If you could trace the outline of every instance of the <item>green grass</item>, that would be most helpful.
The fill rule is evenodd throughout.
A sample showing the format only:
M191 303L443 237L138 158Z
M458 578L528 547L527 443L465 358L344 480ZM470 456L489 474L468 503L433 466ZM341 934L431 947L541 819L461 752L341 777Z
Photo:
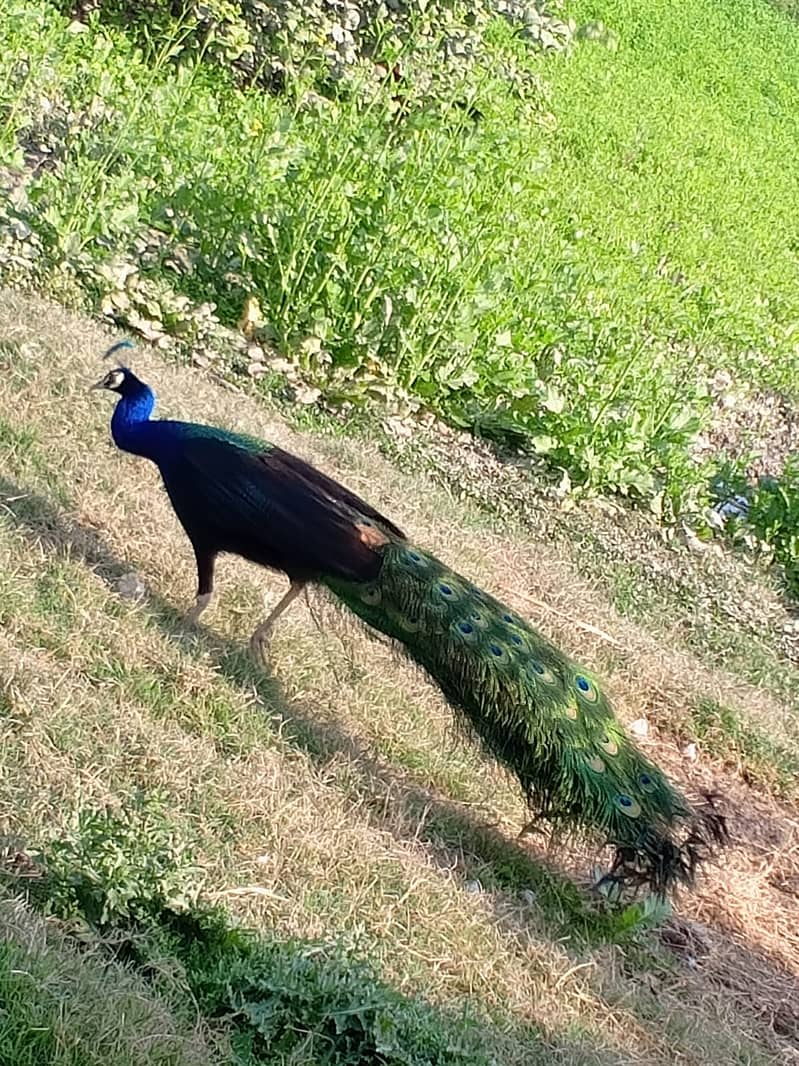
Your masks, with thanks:
M749 4L735 0L677 8L666 3L640 4L632 0L577 0L570 9L578 21L603 20L618 36L618 52L594 45L580 50L574 60L553 60L553 109L562 121L557 134L557 176L567 185L576 225L583 226L584 260L623 270L618 279L625 289L636 284L653 301L649 312L666 328L706 347L698 356L713 369L725 364L763 383L794 390L789 353L797 311L788 281L796 253L796 224L788 165L796 150L795 106L798 90L799 31L766 3ZM658 296L655 266L662 256L667 260ZM750 192L756 186L764 190L755 207Z
M680 5L634 0L572 4L578 24L599 18L611 29L619 48L579 38L570 54L541 57L500 18L486 23L477 60L426 91L422 72L440 66L431 40L408 34L409 115L398 121L388 91L369 96L356 71L346 92L322 102L303 94L317 84L312 50L283 98L237 87L216 54L211 64L186 58L179 24L167 24L143 51L121 30L95 21L76 34L45 0L14 0L0 30L0 147L7 163L23 164L29 146L44 142L53 153L7 210L25 219L41 242L47 284L76 276L91 301L122 321L148 322L195 345L208 343L209 318L190 313L199 301L213 301L224 324L235 326L246 297L257 296L265 321L264 334L293 357L304 379L323 386L330 400L360 405L403 397L489 435L527 441L583 486L663 499L667 511L703 493L708 474L690 458L689 443L708 411L707 378L724 366L742 383L791 390L797 303L792 287L799 212L790 176L797 149L799 27L762 0ZM484 117L477 124L451 102L474 97Z
M484 502L482 515L432 488L411 452L388 468L359 439L294 440L251 401L137 352L135 363L156 378L165 412L227 422L306 448L474 578L536 612L536 623L609 681L624 719L648 718L652 754L690 785L719 784L737 813L755 788L759 827L745 821L739 846L679 907L678 929L710 929L714 947L694 968L666 952L647 928L663 914L604 911L585 889L593 857L579 847L518 843L523 805L512 782L452 734L450 715L436 691L334 612L311 618L299 602L276 633L268 675L247 661L246 636L263 613L257 579L274 595L279 583L227 560L216 604L197 632L181 621L195 580L185 542L147 471L109 450L103 401L85 396L107 338L79 321L9 294L0 307L0 809L3 831L41 852L49 873L31 882L11 863L5 886L50 916L46 927L20 909L2 940L0 1064L153 1064L448 1063L772 1062L795 1049L799 1025L780 976L797 971L796 866L790 842L799 748L795 668L777 648L784 611L745 560L675 562L676 553L582 511L563 512L490 466L473 492L459 470L449 483ZM367 89L369 72L356 67L341 92L318 79L317 54L296 52L286 94L245 87L226 67L228 40L210 38L193 51L165 8L150 22L95 18L77 33L47 0L10 0L0 24L0 167L11 194L0 203L0 275L69 296L123 324L173 336L235 376L249 359L217 323L235 328L246 297L256 296L264 318L259 338L292 358L298 378L367 423L384 399L540 452L576 486L657 499L663 514L701 502L709 472L692 461L689 443L711 409L706 380L723 367L741 384L795 393L797 194L791 179L799 140L799 27L765 2L574 1L568 14L608 25L605 43L580 38L568 54L542 57L499 18L480 25L479 53L424 89L424 71L445 70L434 42L408 33L408 116L398 119L388 91ZM792 496L760 516L793 560ZM146 594L134 604L117 595L117 581L133 569L144 574ZM681 762L675 742L698 741L699 766ZM474 98L483 115L476 124L452 102ZM6 222L30 225L30 238L9 237ZM99 1006L110 987L120 1011ZM29 249L29 270L8 255ZM276 371L259 388L284 387Z
M89 663L86 672L87 680L109 700L114 699L116 693L124 693L127 699L133 699L155 718L173 718L187 731L212 736L220 750L228 754L243 753L251 750L269 734L270 722L242 711L222 693L207 693L202 687L194 694L191 671L176 670L174 662L161 665L157 669L131 666L116 654Z
M50 925L45 924L17 902L4 901L0 915L0 1063L10 1066L120 1066L222 1066L229 1053L222 1042L206 1041L201 1029L194 1029L190 999L175 989L156 991L86 939L81 950Z
M631 562L598 565L594 554L594 565L587 564L586 569L599 575L607 585L614 604L621 613L665 634L678 623L684 644L711 666L725 669L763 690L769 690L794 713L799 723L799 696L796 689L796 666L775 650L779 633L776 622L789 618L772 603L772 617L754 610L745 619L737 606L738 598L746 595L746 588L703 587L694 574L689 575L695 580L678 580L682 575L667 572L665 567L659 575Z

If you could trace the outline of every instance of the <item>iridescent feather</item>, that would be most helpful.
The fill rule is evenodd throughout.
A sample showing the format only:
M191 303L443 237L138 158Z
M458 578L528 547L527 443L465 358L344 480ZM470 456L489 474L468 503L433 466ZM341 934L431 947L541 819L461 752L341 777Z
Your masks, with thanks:
M518 778L533 813L558 826L588 830L616 848L616 859L610 877L626 883L647 883L660 895L678 881L692 882L696 866L726 836L724 822L708 799L700 808L692 806L628 738L596 680L508 608L422 550L387 538L379 578L365 585L328 580L324 583L366 623L394 639L437 683L469 733Z

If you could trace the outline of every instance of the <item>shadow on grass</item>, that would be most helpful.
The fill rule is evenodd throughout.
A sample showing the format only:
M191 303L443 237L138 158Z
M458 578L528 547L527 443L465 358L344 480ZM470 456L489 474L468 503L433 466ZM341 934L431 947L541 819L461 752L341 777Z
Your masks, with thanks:
M337 754L345 754L361 771L360 791L372 822L395 835L429 842L442 870L450 874L452 849L460 855L464 879L488 873L493 886L515 892L524 887L534 890L536 903L555 930L553 938L568 931L570 938L589 943L609 938L606 918L589 907L574 884L530 855L463 807L411 781L407 774L392 771L360 740L330 721L319 722L310 707L287 701L277 680L252 663L245 644L222 638L201 626L203 651L210 650L220 673L233 683L256 692L265 709L274 717L283 737L322 766ZM131 564L116 557L97 531L65 513L42 496L0 476L0 507L25 537L57 556L81 560L115 590L118 580L131 570ZM196 630L185 630L183 616L162 598L148 590L143 601L151 617L170 640L176 641L187 654L197 654ZM552 1039L539 1027L509 1017L498 1021L497 1040L503 1044L503 1034L530 1042L530 1065L551 1061ZM571 1053L557 1033L553 1041L572 1063L603 1063L610 1060L583 1037ZM379 983L377 999L406 1004L404 1010L436 1020L437 1010L423 1001L408 1000ZM344 964L336 959L320 962L312 975L314 981L343 980ZM296 966L306 967L309 946L297 942ZM453 1031L454 1015L440 1013L441 1032ZM287 965L287 948L263 943ZM239 1011L254 1011L251 1021L259 1012L252 1004L245 1009L241 1000ZM232 1002L222 1013L235 1012ZM415 827L403 835L400 826ZM461 1062L456 1056L440 1062ZM494 1060L465 1058L465 1062Z

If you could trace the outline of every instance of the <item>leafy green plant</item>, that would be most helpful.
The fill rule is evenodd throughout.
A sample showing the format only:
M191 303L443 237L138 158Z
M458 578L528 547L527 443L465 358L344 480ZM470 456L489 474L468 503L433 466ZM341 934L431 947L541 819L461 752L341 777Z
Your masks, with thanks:
M799 29L766 6L728 0L744 30L733 32L724 12L696 1L688 14L663 1L642 8L612 0L604 15L618 49L583 34L571 52L545 59L514 19L458 9L404 7L398 23L367 6L356 45L371 61L346 63L346 76L330 81L331 44L315 15L287 6L285 26L261 25L258 3L146 6L106 0L79 32L45 0L11 0L0 28L0 146L4 162L23 168L22 189L5 210L10 233L31 231L57 284L71 277L106 315L157 340L170 333L188 344L205 343L217 324L235 328L246 299L256 296L264 319L255 340L277 345L328 402L362 408L382 402L432 410L449 422L544 455L579 490L622 493L667 517L702 499L708 470L693 460L690 445L710 410L704 381L719 366L764 386L791 389L798 304L790 283L795 246L796 192L790 183L799 89L787 76ZM276 96L251 86L267 69L290 77L288 90ZM754 217L749 210L753 186L773 192ZM576 20L595 16L589 0L573 0ZM652 92L652 68L663 74ZM400 85L389 71L401 64Z
M231 1041L241 1066L292 1060L293 1055L326 1066L488 1066L493 1061L484 1044L480 1021L467 1008L459 1013L438 1010L421 998L401 995L385 983L370 963L361 957L353 945L260 936L234 926L221 908L194 908L190 913L165 913L159 926L151 928L151 941L139 941L140 962L147 966L148 952L173 955L183 965L185 978L200 1009L209 1018L223 1018L231 1029Z
M129 803L118 809L84 807L78 810L69 831L48 843L44 850L45 876L36 890L50 912L64 918L81 918L98 927L118 926L158 917L166 909L180 910L195 903L202 883L201 870L196 866L188 846L167 813L165 797L150 793L133 795Z
M43 848L45 876L32 883L32 900L47 913L82 921L106 933L137 934L125 942L125 957L149 974L155 961L170 955L182 964L184 982L206 1017L226 1019L238 1063L247 1066L276 1062L276 1056L302 1055L323 1066L489 1066L491 1058L482 1048L480 1023L467 1012L449 1016L419 999L402 996L383 982L370 964L340 945L285 939L270 940L232 926L224 911L197 903L202 880L178 834L169 821L160 797L137 797L120 811L85 809L79 812L72 829Z
M787 461L779 478L762 479L753 493L748 514L748 523L760 539L770 546L776 560L782 568L787 589L792 596L799 596L799 456L794 455Z

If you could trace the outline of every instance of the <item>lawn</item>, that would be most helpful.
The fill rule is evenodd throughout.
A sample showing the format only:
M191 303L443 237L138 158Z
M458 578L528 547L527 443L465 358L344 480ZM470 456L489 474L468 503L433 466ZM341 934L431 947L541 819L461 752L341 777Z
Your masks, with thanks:
M47 927L17 903L4 913L12 978L3 993L11 1063L23 1063L32 1032L53 1061L156 1062L373 1062L376 1033L399 1062L545 1063L773 1062L796 1046L795 816L764 775L749 785L751 760L735 721L796 751L793 706L692 653L678 609L667 639L617 610L603 589L613 574L587 576L563 546L461 502L426 478L383 461L365 439L298 435L251 398L142 351L134 366L158 387L163 414L196 416L254 432L300 451L392 513L416 538L509 602L604 678L625 722L644 716L651 727L642 744L686 787L718 787L730 808L735 846L654 932L634 911L615 915L592 903L587 885L595 855L578 846L548 854L545 844L516 842L524 808L514 785L454 734L447 706L426 681L318 596L294 606L275 634L269 673L256 670L246 655L246 636L283 584L232 560L224 564L219 599L199 633L185 629L181 616L193 597L192 558L152 469L115 451L109 440L106 396L86 394L109 338L94 325L43 301L6 292L0 312L3 368L0 402L3 448L0 673L3 680L1 815L6 842L5 890L51 918ZM220 906L227 926L251 928L256 944L243 947L198 927L191 934L164 915ZM114 1018L90 994L101 958L115 954L106 979L114 996L135 998L140 1014ZM723 751L696 732L696 715L719 700ZM119 594L133 571L146 589L138 601ZM324 1036L338 1017L352 1055ZM774 593L752 576L754 600L768 605ZM690 736L699 744L696 762L680 752ZM22 973L42 975L25 987Z

